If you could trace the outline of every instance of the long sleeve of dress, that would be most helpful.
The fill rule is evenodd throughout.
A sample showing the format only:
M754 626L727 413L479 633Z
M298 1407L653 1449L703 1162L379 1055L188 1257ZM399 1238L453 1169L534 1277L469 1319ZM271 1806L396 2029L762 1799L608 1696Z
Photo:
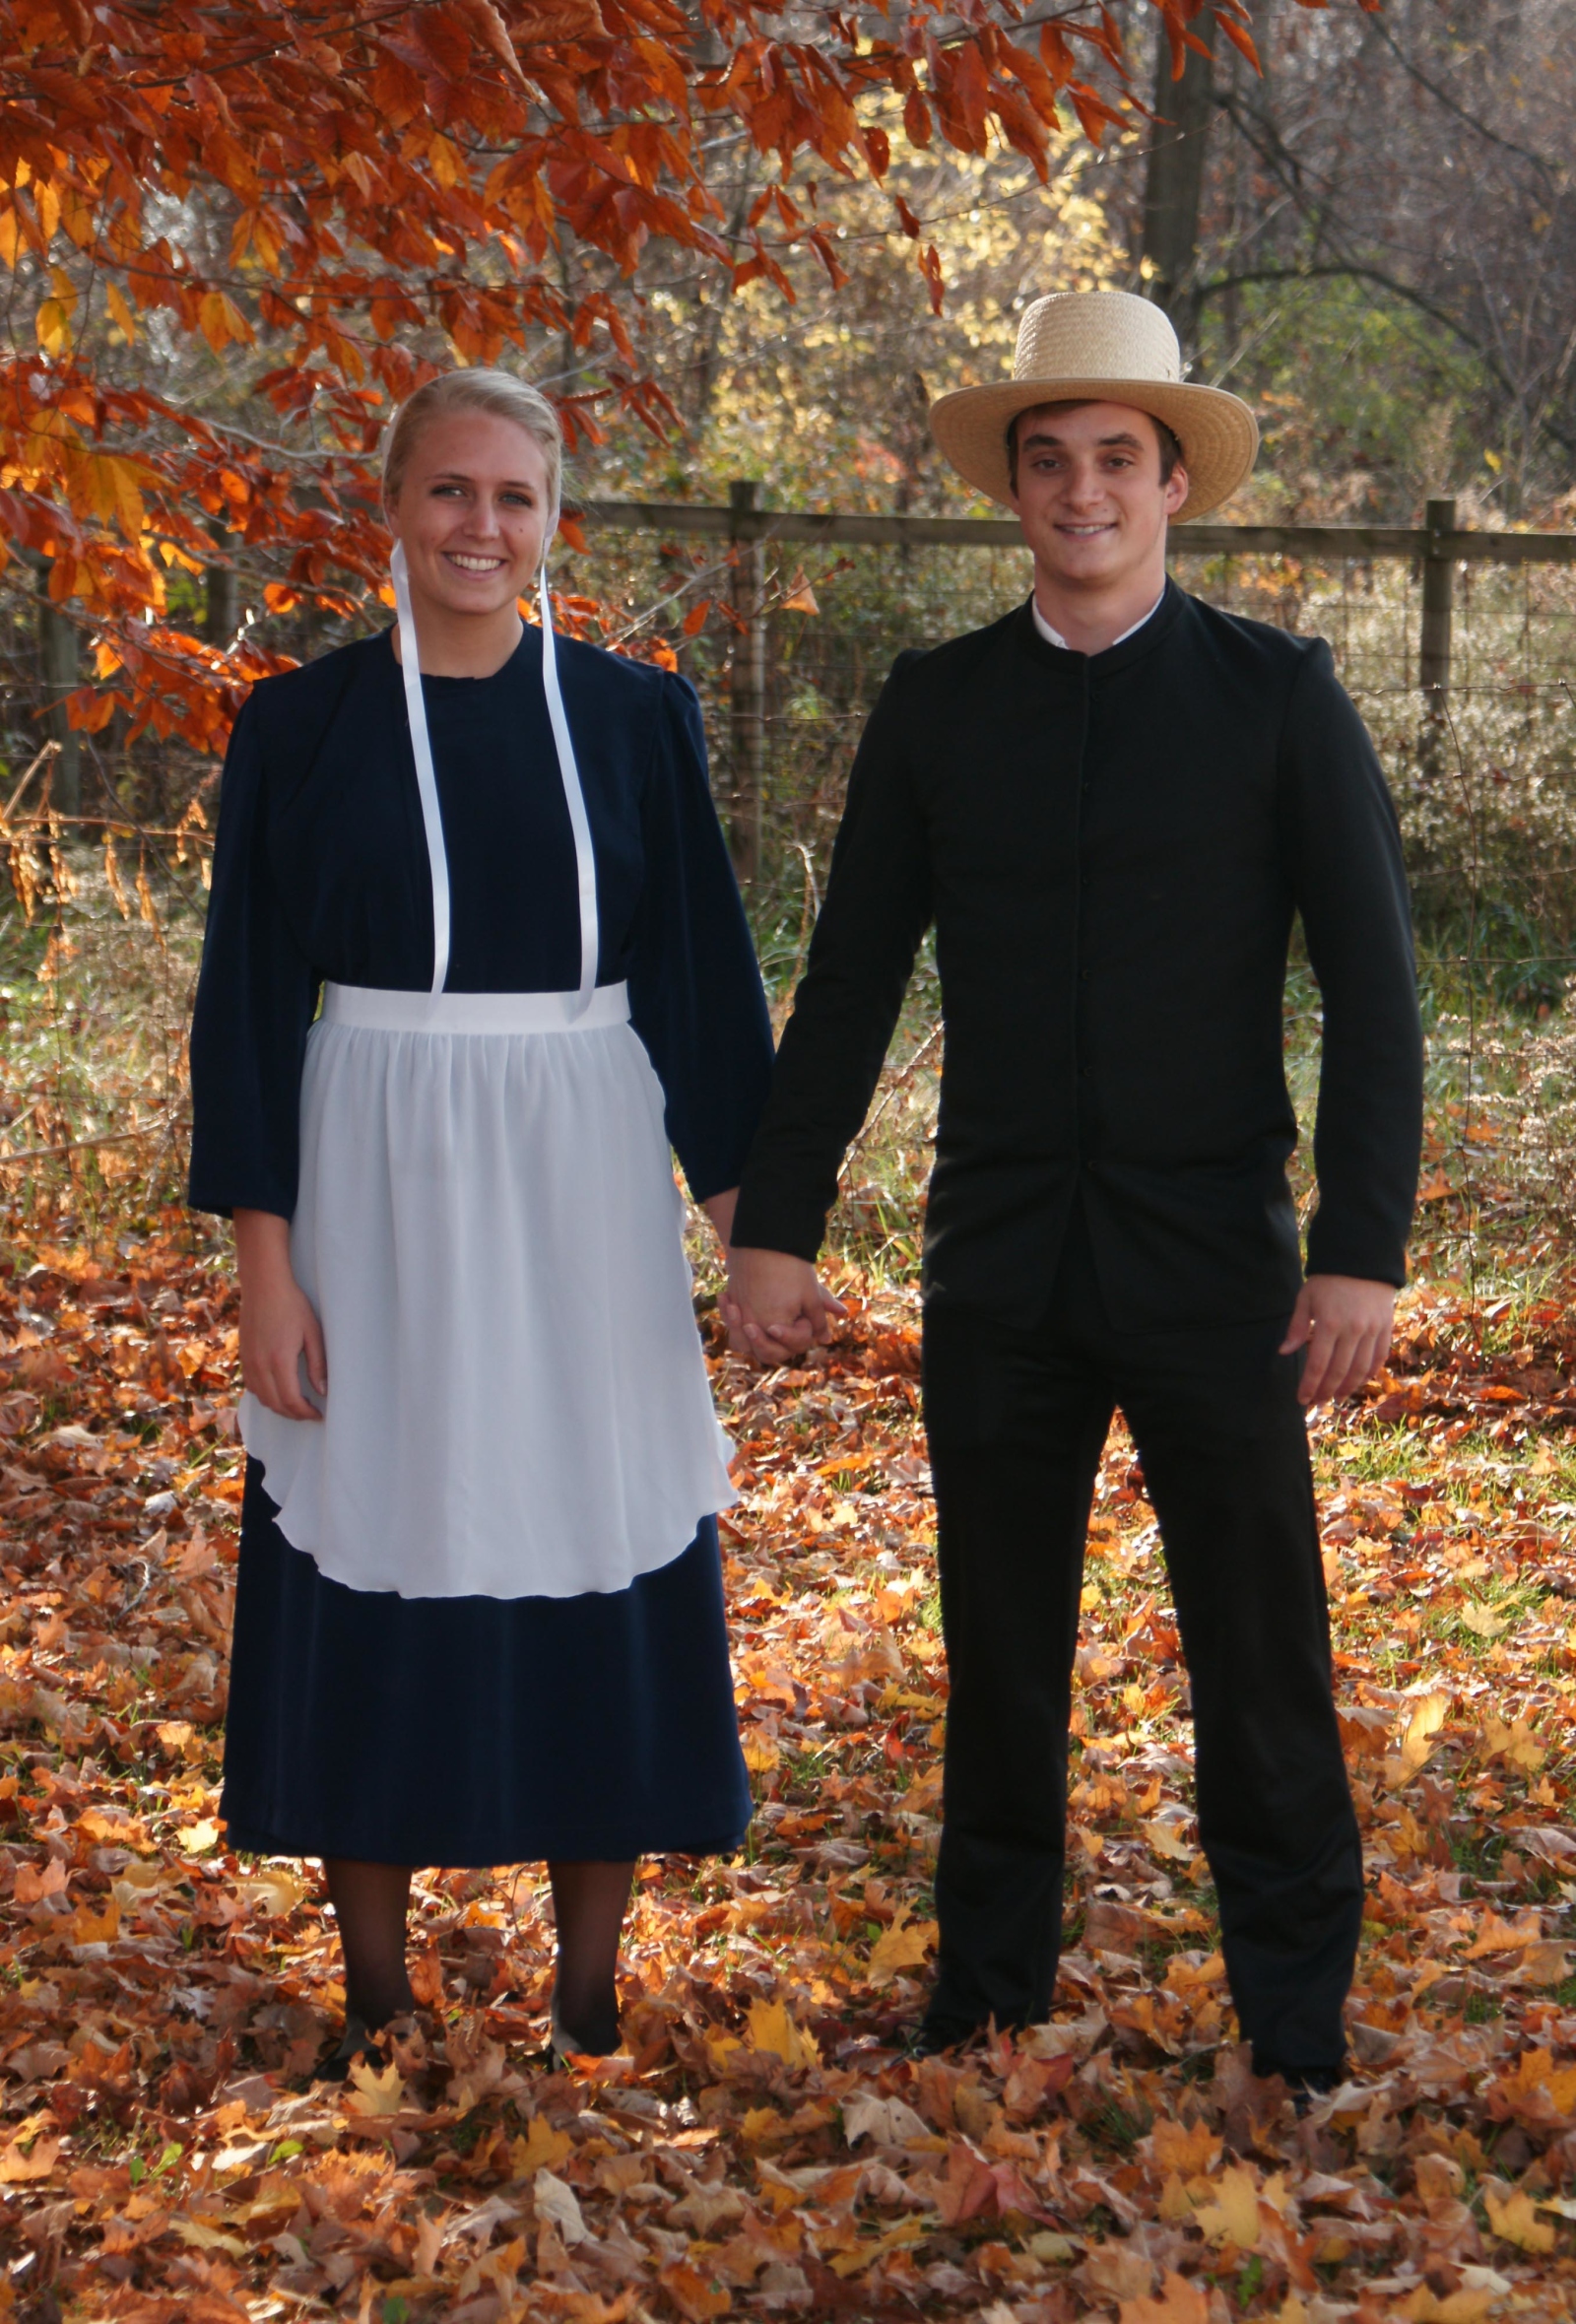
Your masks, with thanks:
M236 720L226 762L207 928L190 1040L193 1124L189 1198L193 1207L227 1215L237 1208L255 1208L290 1218L295 1211L297 1185L299 1094L305 1041L316 1004L317 979L286 920L270 858L264 809L263 762L255 701L250 697Z
M668 1133L695 1201L737 1185L765 1098L773 1066L770 1026L751 935L709 791L700 706L689 683L670 677L665 684L654 756L640 810L646 880L627 976L632 1024L648 1051L665 1095Z
M1406 1279L1406 1246L1414 1198L1422 1128L1422 1050L1406 876L1397 818L1373 745L1355 707L1336 679L1329 647L1321 643L1306 663L1291 696L1281 747L1283 800L1295 895L1323 1005L1323 1050L1314 1144L1319 1203L1308 1233L1308 1270L1402 1285Z

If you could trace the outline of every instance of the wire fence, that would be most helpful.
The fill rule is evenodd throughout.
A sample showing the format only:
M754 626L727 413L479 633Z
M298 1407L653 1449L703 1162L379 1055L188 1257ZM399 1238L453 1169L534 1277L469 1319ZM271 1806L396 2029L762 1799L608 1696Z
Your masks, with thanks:
M1479 536L1455 533L1453 503L1439 501L1434 531L1183 527L1172 536L1172 564L1180 583L1222 609L1330 640L1339 670L1372 731L1400 812L1423 950L1438 969L1451 968L1503 1002L1553 1006L1576 967L1576 739L1570 674L1576 662L1576 536ZM655 605L706 710L718 799L728 819L769 967L797 959L806 897L820 893L859 733L893 659L905 646L928 646L995 618L1028 593L1031 564L1009 525L880 518L853 521L886 537L849 540L850 520L795 519L739 504L684 510L682 529L662 529L676 512L651 506L620 514L640 531L596 527L577 565L576 587L608 604L632 631ZM722 526L760 525L755 538L728 540ZM1433 556L1436 541L1452 552L1469 540L1473 556Z
M1576 1196L1576 1053L1565 1057L1562 1003L1576 973L1576 702L1571 686L1576 579L1563 537L1512 537L1514 562L1449 555L1442 657L1438 541L1452 552L1463 537L1437 522L1432 531L1385 535L1186 527L1172 539L1179 581L1223 609L1326 638L1374 737L1399 809L1437 1043L1458 1048L1455 1096L1461 1151L1497 1071L1515 1136L1535 1117L1543 1184ZM636 646L666 637L705 707L716 793L740 850L767 981L785 998L809 943L859 733L895 655L992 621L1027 594L1030 562L1009 526L973 521L784 518L737 497L729 509L647 510L640 530L593 521L566 574L565 616L596 602L602 635ZM0 638L0 836L13 894L0 923L0 1200L30 1188L131 1190L145 1203L178 1190L185 1123L183 1032L198 953L217 791L215 765L140 749L122 764L109 738L84 737L79 815L64 815L49 785L57 745L37 746L49 698L20 628ZM926 963L876 1122L847 1174L856 1208L865 1167L885 1144L901 1193L923 1179L935 1083L937 995ZM1294 977L1288 1022L1311 1056L1318 996ZM1543 1045L1532 1096L1526 1040L1509 1066L1500 1017L1532 1029Z

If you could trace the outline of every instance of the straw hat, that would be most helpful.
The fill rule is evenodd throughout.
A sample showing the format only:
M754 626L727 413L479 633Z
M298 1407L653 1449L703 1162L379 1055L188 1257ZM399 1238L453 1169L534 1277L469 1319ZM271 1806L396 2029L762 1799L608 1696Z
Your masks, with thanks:
M1166 424L1182 443L1190 490L1177 519L1201 515L1226 498L1252 469L1260 440L1256 420L1246 404L1227 391L1183 382L1177 335L1161 307L1127 292L1052 294L1033 302L1021 317L1012 381L955 390L930 408L931 430L948 460L966 480L1000 502L1011 504L1006 430L1014 415L1042 404L1067 401L1106 401L1134 407Z

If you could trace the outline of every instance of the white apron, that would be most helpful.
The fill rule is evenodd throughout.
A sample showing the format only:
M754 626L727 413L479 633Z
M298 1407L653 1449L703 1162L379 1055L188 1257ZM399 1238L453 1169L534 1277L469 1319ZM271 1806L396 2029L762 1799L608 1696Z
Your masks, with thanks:
M735 1501L697 1336L659 1083L629 1020L625 987L595 987L598 934L591 836L558 686L547 584L542 588L544 681L575 840L582 937L580 989L570 994L447 994L448 874L403 554L394 563L406 695L432 876L435 963L430 994L330 985L308 1039L301 1094L300 1184L290 1243L296 1278L323 1322L330 1386L321 1423L293 1422L242 1396L241 1437L262 1466L284 1536L337 1582L408 1597L563 1597L619 1590L683 1554L702 1517Z

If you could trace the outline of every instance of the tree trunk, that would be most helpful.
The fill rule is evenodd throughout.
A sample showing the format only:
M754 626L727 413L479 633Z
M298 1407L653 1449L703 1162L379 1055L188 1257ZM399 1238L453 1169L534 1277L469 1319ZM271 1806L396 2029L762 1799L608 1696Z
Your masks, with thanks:
M66 698L81 683L79 632L75 624L46 596L50 564L46 562L39 570L38 641L39 677L46 711L44 723L47 736L61 745L50 770L50 790L54 806L64 815L74 816L81 813L81 735L68 724Z
M1153 100L1158 119L1151 124L1145 191L1143 255L1148 267L1147 295L1169 313L1186 356L1191 353L1198 323L1198 244L1206 154L1213 107L1215 15L1208 11L1196 15L1189 30L1212 53L1206 57L1188 48L1182 80L1173 81L1169 41L1159 35Z

